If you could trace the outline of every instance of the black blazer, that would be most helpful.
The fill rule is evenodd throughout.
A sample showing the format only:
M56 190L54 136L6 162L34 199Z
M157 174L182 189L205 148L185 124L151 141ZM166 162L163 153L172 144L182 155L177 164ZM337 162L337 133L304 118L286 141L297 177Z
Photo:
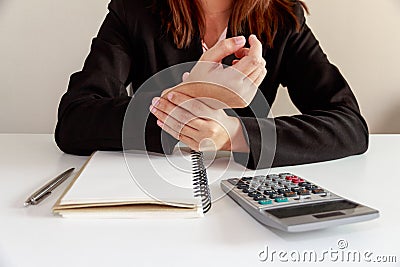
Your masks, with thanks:
M273 132L276 125L276 151L272 166L293 165L334 159L365 152L368 146L368 128L360 113L356 100L349 86L337 68L329 62L316 39L306 24L303 11L300 5L295 5L296 12L301 19L301 31L289 28L280 30L274 42L273 48L264 48L263 55L267 63L267 76L259 88L271 107L276 95L279 84L287 87L292 101L302 114L289 117L265 118L269 110L265 110L264 118L256 117L249 109L234 110L239 114L248 136L250 151L249 162L243 162L241 153L235 153L235 159L251 168L259 168L268 167L269 160L262 155L271 155L274 151L274 140L261 141L262 135ZM172 37L163 31L160 17L152 12L148 1L112 0L109 6L109 12L99 31L98 36L93 39L91 50L81 71L73 74L70 79L68 90L61 99L58 112L58 121L55 133L56 142L63 152L81 155L87 155L96 150L122 150L122 126L125 113L131 98L127 93L126 87L132 83L133 92L142 85L149 77L170 66L180 63L198 60L202 53L201 39L197 37L187 49L177 49L173 42ZM171 153L162 149L160 139L161 130L156 124L156 118L151 115L146 123L145 148L150 151ZM144 98L143 108L149 108L151 98ZM141 137L132 132L132 138ZM177 140L171 140L172 147ZM229 64L229 58L223 62Z

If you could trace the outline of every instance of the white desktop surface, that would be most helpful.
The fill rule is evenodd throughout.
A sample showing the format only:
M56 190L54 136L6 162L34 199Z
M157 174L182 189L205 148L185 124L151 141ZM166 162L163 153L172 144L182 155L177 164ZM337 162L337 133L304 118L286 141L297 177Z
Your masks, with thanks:
M101 220L85 219L66 219L55 216L51 213L51 207L67 185L71 178L61 186L47 199L39 205L26 208L22 205L28 195L46 182L71 166L79 168L87 158L68 155L61 152L54 143L52 135L0 134L0 266L150 266L287 266L292 263L288 255L289 262L283 263L275 256L274 261L260 261L258 255L267 245L270 250L291 252L297 250L302 254L306 250L313 250L321 256L324 251L341 251L336 243L343 238L348 244L347 251L372 252L371 259L378 255L396 256L397 263L351 263L350 265L365 266L400 266L400 217L399 213L400 197L400 135L371 135L369 151L365 154L329 162L273 169L272 173L283 172L292 172L308 179L338 194L380 210L380 218L371 221L310 232L291 234L265 227L256 221L227 196L213 204L211 211L202 219ZM324 265L338 266L344 263L325 260ZM295 266L310 265L306 262Z

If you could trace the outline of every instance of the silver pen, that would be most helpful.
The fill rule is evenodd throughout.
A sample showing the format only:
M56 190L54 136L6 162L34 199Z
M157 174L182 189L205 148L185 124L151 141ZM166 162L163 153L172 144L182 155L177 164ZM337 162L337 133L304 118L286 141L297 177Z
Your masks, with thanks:
M42 187L34 193L24 202L24 206L26 207L30 205L34 205L38 204L47 197L51 194L52 190L53 190L67 179L71 174L74 170L76 168L71 168L61 174L47 183Z

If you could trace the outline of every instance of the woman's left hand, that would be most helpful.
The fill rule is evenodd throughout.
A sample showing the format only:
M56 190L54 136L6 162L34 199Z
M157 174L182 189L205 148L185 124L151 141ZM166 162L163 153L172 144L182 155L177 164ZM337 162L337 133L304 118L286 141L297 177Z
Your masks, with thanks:
M187 145L192 149L197 151L222 150L241 152L248 152L249 149L243 133L241 124L238 118L229 116L221 109L213 109L200 101L202 99L195 99L184 94L176 92L172 92L163 97L157 97L153 99L150 110L158 119L157 124L166 132L175 138L181 141Z

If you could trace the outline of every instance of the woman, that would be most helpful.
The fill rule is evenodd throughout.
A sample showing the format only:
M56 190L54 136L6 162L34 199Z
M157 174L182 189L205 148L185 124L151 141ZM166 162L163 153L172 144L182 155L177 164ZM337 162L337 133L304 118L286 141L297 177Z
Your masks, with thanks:
M268 103L272 105L280 84L288 88L291 99L302 114L296 116L258 119L247 109L235 109L240 118L233 118L220 110L214 110L219 121L230 126L230 130L190 112L190 108L180 108L182 114L191 114L195 120L203 122L196 127L183 123L184 132L177 131L165 120L171 110L190 98L182 94L165 95L151 99L146 104L154 115L150 116L146 125L145 150L170 153L162 147L160 135L163 131L170 134L172 146L180 140L192 147L198 147L203 138L211 138L219 150L232 150L240 162L240 153L248 153L249 161L241 162L251 168L268 167L261 154L269 154L270 147L262 142L262 133L270 131L276 125L276 149L273 166L300 164L334 159L365 152L368 146L368 129L349 86L336 67L329 62L306 23L303 10L305 6L299 1L287 0L191 0L134 1L122 0L112 0L109 6L110 11L92 45L91 50L82 70L71 76L68 90L61 100L56 131L56 141L60 148L67 153L87 155L96 150L122 150L122 126L125 113L131 98L127 95L126 88L131 83L134 91L147 79L163 69L181 63L203 59L235 66L257 84ZM244 48L245 39L250 44L250 48ZM196 99L190 102L201 104ZM229 141L229 137L233 137L234 143ZM210 108L203 105L202 109Z

